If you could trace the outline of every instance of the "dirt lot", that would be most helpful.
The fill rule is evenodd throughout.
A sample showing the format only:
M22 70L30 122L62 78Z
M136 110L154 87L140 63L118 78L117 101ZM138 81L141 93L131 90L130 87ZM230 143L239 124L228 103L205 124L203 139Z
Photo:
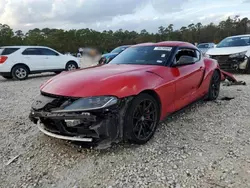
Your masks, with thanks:
M247 86L222 86L219 100L213 102L199 102L173 117L168 119L165 123L160 125L153 139L147 144L142 146L126 145L119 145L104 151L85 149L57 139L50 138L38 131L37 127L27 119L32 101L39 92L39 86L53 75L34 76L26 81L7 81L0 77L0 187L81 187L85 188L92 187L181 187L195 188L218 187L233 187L237 188L250 187L250 115L250 76L238 74L237 78L247 82ZM236 97L229 101L220 99L226 97ZM14 161L8 161L16 157Z

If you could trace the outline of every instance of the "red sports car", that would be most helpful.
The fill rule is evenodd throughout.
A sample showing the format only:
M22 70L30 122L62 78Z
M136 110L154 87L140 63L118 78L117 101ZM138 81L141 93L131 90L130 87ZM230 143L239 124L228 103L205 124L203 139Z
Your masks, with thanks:
M159 122L172 113L177 111L191 103L199 99L215 100L219 94L221 80L231 76L220 70L217 61L203 56L200 50L190 43L182 42L160 42L158 43L145 43L132 46L115 58L109 64L68 72L64 72L52 78L41 86L41 94L32 105L32 109L30 115L30 119L37 124L41 131L50 136L67 140L88 142L100 147L106 147L113 143L125 140L138 144L144 144L153 136Z

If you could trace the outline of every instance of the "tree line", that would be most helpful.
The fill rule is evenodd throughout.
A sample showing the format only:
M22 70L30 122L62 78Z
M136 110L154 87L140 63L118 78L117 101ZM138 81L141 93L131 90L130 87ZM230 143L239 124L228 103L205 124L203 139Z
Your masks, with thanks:
M246 17L241 19L238 15L233 18L229 17L217 24L211 23L203 26L202 23L193 23L176 30L174 30L174 25L170 24L167 26L160 26L157 33L150 33L145 29L141 30L141 32L131 31L120 29L116 31L109 30L105 30L101 32L87 28L77 30L73 29L69 30L55 29L45 28L41 29L37 28L30 30L26 33L24 33L20 30L15 31L6 24L0 24L0 46L13 45L41 45L53 48L63 53L66 52L77 52L79 47L88 47L97 48L100 52L109 51L118 46L128 44L134 44L146 42L156 42L170 40L185 41L193 43L212 42L217 43L227 36L250 33L250 20Z

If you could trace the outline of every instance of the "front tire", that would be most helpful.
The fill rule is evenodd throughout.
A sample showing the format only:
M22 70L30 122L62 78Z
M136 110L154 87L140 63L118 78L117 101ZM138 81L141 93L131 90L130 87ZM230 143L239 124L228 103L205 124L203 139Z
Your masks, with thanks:
M155 98L148 94L144 93L135 97L131 102L126 112L124 124L124 127L125 139L135 144L145 144L151 139L155 132L158 124L159 123L160 111L159 105Z
M219 95L220 89L220 85L221 79L219 71L215 70L213 74L211 79L208 93L207 100L212 101L217 99Z
M12 73L13 78L20 80L25 80L28 76L29 72L27 68L25 66L21 65L18 65L13 68L11 73Z
M77 63L73 61L69 61L66 65L66 67L65 67L67 71L69 71L77 69L78 67Z

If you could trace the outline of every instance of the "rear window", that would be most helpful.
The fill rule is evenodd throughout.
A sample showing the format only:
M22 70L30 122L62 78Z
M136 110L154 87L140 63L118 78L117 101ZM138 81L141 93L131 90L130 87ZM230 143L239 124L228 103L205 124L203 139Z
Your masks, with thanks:
M209 44L200 44L199 43L198 48L209 48Z
M3 55L9 55L20 49L21 48L3 48L1 49L0 50L0 54Z

